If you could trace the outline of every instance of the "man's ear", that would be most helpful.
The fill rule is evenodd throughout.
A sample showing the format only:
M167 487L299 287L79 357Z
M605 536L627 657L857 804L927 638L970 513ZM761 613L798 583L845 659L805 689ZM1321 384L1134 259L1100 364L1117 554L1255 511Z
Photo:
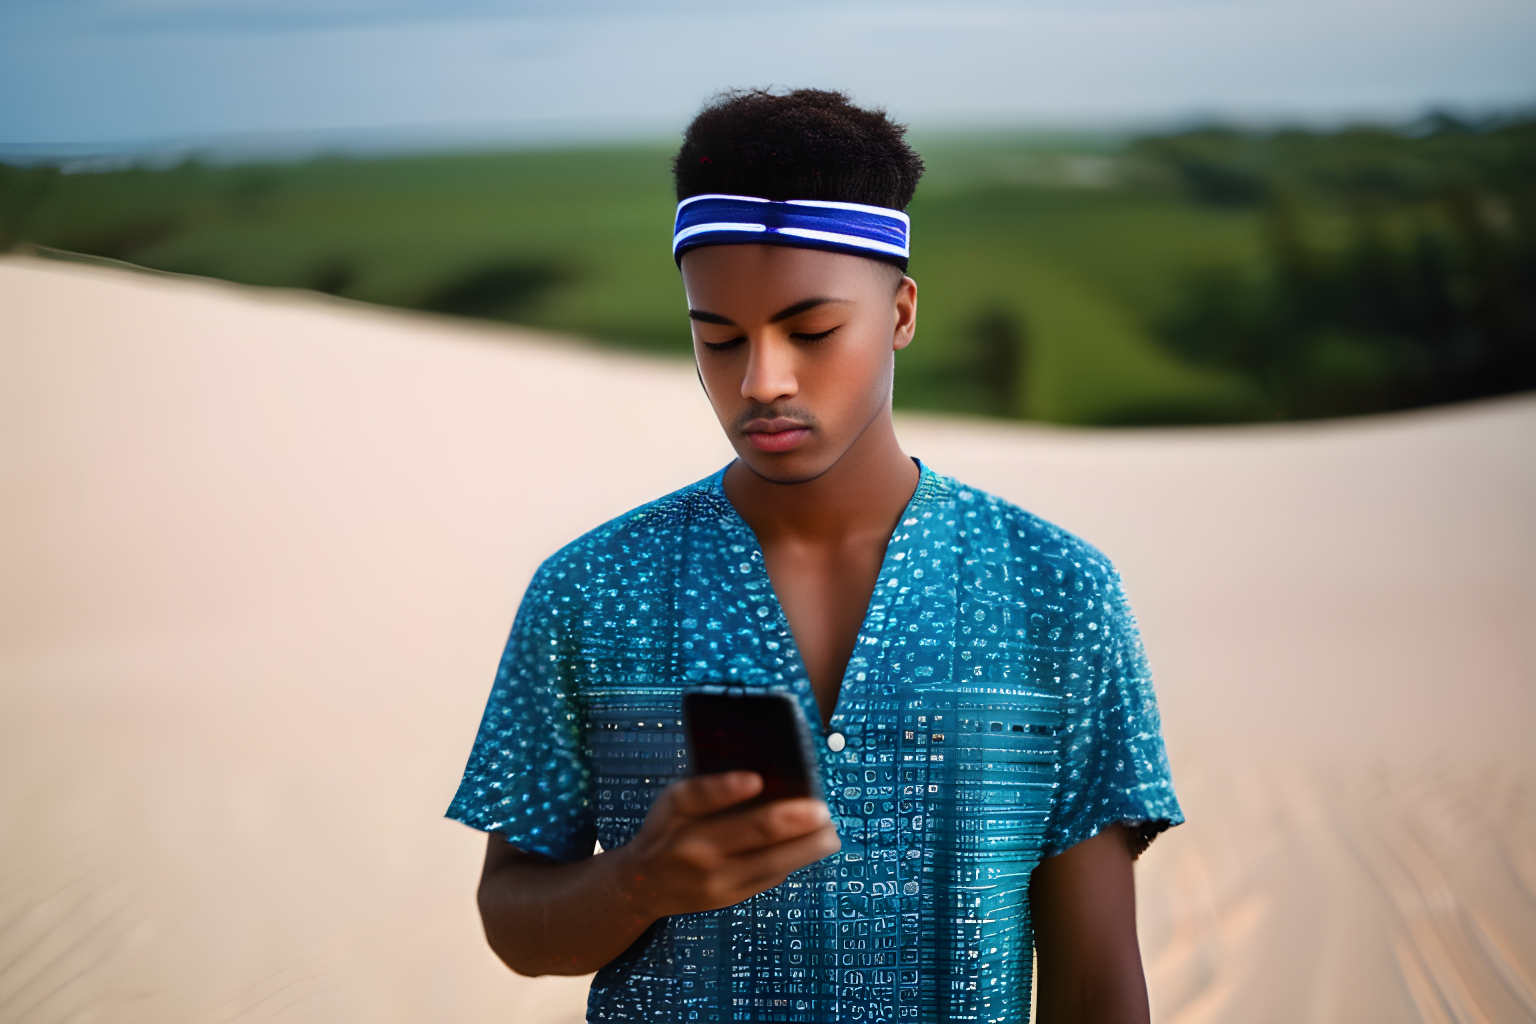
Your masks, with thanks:
M894 298L895 312L895 328L893 338L893 349L898 351L910 345L915 335L917 303L917 283L911 278L903 275L898 284Z

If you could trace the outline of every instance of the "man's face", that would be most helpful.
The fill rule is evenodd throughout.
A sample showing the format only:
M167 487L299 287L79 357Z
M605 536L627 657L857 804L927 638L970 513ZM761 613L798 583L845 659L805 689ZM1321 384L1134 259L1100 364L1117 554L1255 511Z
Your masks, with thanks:
M773 245L724 245L697 248L683 255L682 272L691 317L695 355L704 387L720 422L742 462L766 480L792 484L815 479L836 464L890 406L895 352L911 342L915 326L916 284L909 278L897 277L892 267L863 257Z

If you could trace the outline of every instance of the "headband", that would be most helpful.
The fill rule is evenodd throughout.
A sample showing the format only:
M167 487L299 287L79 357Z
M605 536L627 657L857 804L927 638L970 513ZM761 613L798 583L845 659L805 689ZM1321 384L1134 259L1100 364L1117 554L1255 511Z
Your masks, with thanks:
M745 196L706 194L683 199L677 207L673 244L674 258L680 263L683 253L699 246L730 244L775 244L857 255L893 263L905 270L908 260L909 217L899 210L859 204L816 200L775 201Z

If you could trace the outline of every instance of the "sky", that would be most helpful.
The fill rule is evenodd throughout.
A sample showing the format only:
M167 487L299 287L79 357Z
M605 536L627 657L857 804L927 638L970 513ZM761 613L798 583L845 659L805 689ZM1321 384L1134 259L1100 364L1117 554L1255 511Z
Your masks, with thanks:
M612 135L674 133L709 94L726 86L811 85L848 89L860 102L885 106L920 129L957 125L1108 126L1211 119L1254 121L1407 118L1432 106L1471 112L1536 106L1536 0L947 0L785 0L753 5L711 0L0 0L0 144L125 145L223 137L419 135L424 138L527 133Z

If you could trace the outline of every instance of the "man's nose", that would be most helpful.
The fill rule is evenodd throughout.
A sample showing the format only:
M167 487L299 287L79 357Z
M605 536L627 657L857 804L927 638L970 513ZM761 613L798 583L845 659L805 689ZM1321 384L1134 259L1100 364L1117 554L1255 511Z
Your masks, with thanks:
M742 397L764 405L795 396L799 390L795 372L795 350L785 339L775 338L770 334L750 338L747 369L741 387Z

